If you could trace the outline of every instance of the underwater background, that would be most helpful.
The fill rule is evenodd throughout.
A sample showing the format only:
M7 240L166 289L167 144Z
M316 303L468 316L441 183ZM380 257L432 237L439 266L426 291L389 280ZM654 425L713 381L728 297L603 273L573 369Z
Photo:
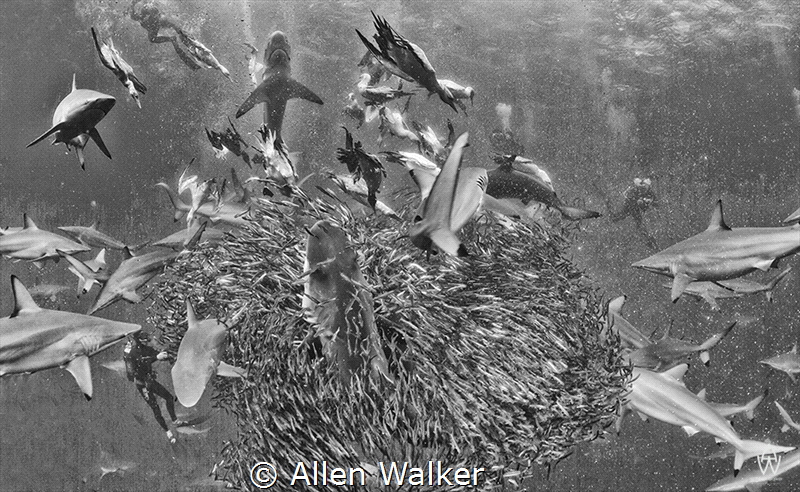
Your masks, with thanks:
M347 93L354 92L364 48L353 29L372 34L371 9L424 49L439 75L475 87L474 107L459 116L422 91L410 103L414 118L443 132L445 117L472 137L464 165L492 167L489 134L500 125L494 108L501 102L512 106L511 126L529 156L545 167L564 201L603 212L605 217L581 222L570 253L603 297L629 296L623 315L635 326L657 337L672 324L671 335L701 342L737 319L733 332L712 351L709 368L693 359L685 383L694 393L706 387L711 401L744 403L770 388L752 423L736 417L736 429L743 437L799 445L800 434L780 432L782 421L772 401L779 400L791 416L800 415L797 384L757 361L788 351L800 335L800 276L796 271L776 289L773 304L760 295L721 301L719 313L688 297L671 304L664 278L630 268L631 263L703 230L717 199L721 199L729 226L775 226L800 205L800 49L800 5L793 1L555 1L461 2L162 1L157 5L182 20L184 28L208 46L231 73L232 82L213 70L191 71L180 62L169 44L150 44L142 27L127 16L128 1L53 1L4 1L0 25L0 213L0 226L19 226L25 212L43 229L99 222L100 230L131 245L158 239L178 230L168 198L153 186L161 180L173 185L189 160L196 157L202 176L225 176L232 165L243 174L248 168L230 154L224 162L216 158L202 128L222 130L252 89L243 42L263 50L268 34L277 29L286 32L292 45L293 75L325 100L323 107L296 100L288 104L283 133L291 151L302 152L299 177L328 168L342 172L334 151L343 144L341 125L354 126L341 112ZM69 372L58 369L0 378L0 488L4 490L214 490L223 486L207 477L226 442L236 435L232 418L218 411L208 434L180 437L171 446L132 383L99 364L121 359L121 344L92 358L95 398L87 403ZM702 490L731 472L731 460L701 460L718 449L710 436L687 437L679 428L628 416L618 437L610 427L605 437L576 447L573 455L525 483L528 490ZM116 106L97 127L114 158L106 159L92 143L86 147L86 172L62 146L24 146L50 126L53 110L69 91L73 72L79 88L90 88L116 96ZM98 59L88 30L93 26L114 42L148 88L140 109ZM651 179L660 205L646 214L644 224L659 247L654 250L632 220L611 223L607 216L636 177ZM12 311L9 275L16 275L28 286L44 283L73 286L74 278L61 263L43 267L1 259L0 264L0 314ZM138 305L118 303L100 313L102 317L146 325L148 301ZM76 299L71 290L39 304L52 309L86 312L93 295ZM258 107L234 123L247 140L254 141L262 112ZM791 473L765 490L799 490L800 476ZM367 148L377 150L377 130L366 125L358 133ZM400 170L388 167L390 183L404 184ZM158 379L169 381L169 367L164 363ZM122 259L118 252L109 252L110 265ZM330 185L316 175L308 183ZM791 256L780 265L800 266ZM120 469L102 477L101 467ZM383 150L403 147L393 140Z

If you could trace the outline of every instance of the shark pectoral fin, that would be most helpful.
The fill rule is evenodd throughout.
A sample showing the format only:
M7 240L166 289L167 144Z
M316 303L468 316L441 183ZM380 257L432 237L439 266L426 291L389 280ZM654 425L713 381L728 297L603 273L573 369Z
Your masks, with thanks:
M228 364L224 362L220 362L217 368L217 375L219 376L233 378L243 378L247 376L247 370Z
M745 459L745 458L744 454L737 450L735 454L734 463L734 476L736 476L741 468Z
M89 358L85 355L81 355L69 362L65 367L73 376L87 400L91 400L93 392L93 387L89 362Z
M325 103L312 91L299 82L293 79L288 79L286 82L286 89L290 98L301 98L321 105Z
M692 436L698 433L700 431L694 427L690 426L684 426L681 428L685 431L688 436Z
M749 492L761 492L763 488L763 483L751 483L745 485L745 489ZM781 480L778 478L776 479L771 479L774 480Z
M683 273L677 273L674 277L671 292L671 298L672 302L676 302L681 295L685 290L689 284L695 280L687 275Z
M787 432L790 428L791 427L787 424L784 424L781 428L781 432Z
M708 351L703 351L699 353L699 357L701 361L702 361L704 365L708 366L710 362L710 356Z
M88 131L89 135L96 144L105 155L110 159L112 158L110 153L103 141L99 133L96 128L93 128Z
M136 303L140 303L143 299L141 296L134 291L126 291L121 294L121 297L129 302L136 304Z
M251 110L256 105L267 101L267 96L269 87L272 83L272 79L266 79L254 89L245 101L240 106L237 110L234 118L239 118Z
M48 130L43 134L28 144L26 147L27 148L41 141L46 138L50 135L58 131L64 127L65 123L62 122L54 126Z
M714 297L709 293L705 291L702 295L702 298L710 305L711 309L715 311L719 311L721 309L720 308Z

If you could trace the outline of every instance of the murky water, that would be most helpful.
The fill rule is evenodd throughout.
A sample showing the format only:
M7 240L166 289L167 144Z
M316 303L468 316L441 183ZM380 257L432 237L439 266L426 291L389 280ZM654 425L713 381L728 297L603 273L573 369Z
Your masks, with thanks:
M214 1L160 2L231 71L232 82L213 70L191 71L178 60L170 44L150 44L143 28L128 17L129 1L6 1L0 23L0 181L0 226L19 226L25 212L43 229L99 222L102 231L131 245L158 239L178 230L167 197L153 186L161 180L173 185L187 162L195 157L200 174L224 176L232 166L245 173L246 165L232 156L217 161L202 128L222 130L252 89L247 69L245 41L263 50L268 34L279 28L291 37L293 76L313 89L326 103L289 102L283 134L292 151L303 152L299 176L329 168L342 172L334 152L343 142L341 124L353 126L340 112L348 93L355 91L363 48L353 29L373 33L370 9L387 18L394 28L424 48L438 75L476 87L475 105L460 115L421 92L411 104L412 116L444 133L445 117L472 134L466 164L491 167L489 133L500 124L494 108L501 102L512 106L511 125L528 155L543 164L564 201L607 213L622 202L622 195L636 177L652 179L659 206L646 213L642 224L661 250L706 228L715 201L722 198L729 226L775 226L800 204L800 101L793 95L800 86L800 6L791 1L615 2L366 2ZM236 435L232 419L217 411L207 435L183 436L171 446L132 383L100 364L121 359L121 344L92 359L95 393L92 402L85 401L70 373L57 369L0 379L0 485L3 490L208 490L219 486L206 479L226 440ZM660 334L673 323L671 334L701 342L736 318L744 320L712 353L709 368L694 360L685 383L694 392L706 387L711 401L743 403L770 388L752 423L736 417L736 430L745 437L798 445L797 432L780 433L782 422L773 400L800 419L800 398L795 383L757 362L790 349L800 333L800 276L795 272L776 290L773 304L759 296L720 301L719 313L688 297L672 305L663 278L632 269L629 264L655 252L631 219L613 223L605 217L583 222L571 253L598 290L609 298L627 294L626 318L645 332ZM686 437L679 428L627 417L621 433L580 446L550 473L525 484L531 490L701 490L731 472L731 460L698 460L718 449L709 436ZM53 110L69 90L73 72L79 86L115 95L118 103L97 127L114 159L108 160L92 142L86 148L86 172L62 146L24 146L50 126ZM140 110L112 74L100 64L88 29L92 26L109 36L148 88ZM62 262L41 268L2 259L0 269L0 313L12 311L9 275L17 275L27 286L43 283L73 286L75 279ZM137 306L121 302L99 313L102 317L145 324L148 301ZM95 293L76 299L72 290L41 302L44 307L86 313ZM245 138L254 142L261 115L259 108L235 122ZM766 490L797 490L800 478L792 473ZM359 138L376 148L377 126L361 128ZM169 382L169 366L161 363L158 379ZM120 252L108 252L110 266L122 260ZM390 138L383 150L406 148ZM117 470L101 477L101 466ZM794 257L780 265L800 266Z

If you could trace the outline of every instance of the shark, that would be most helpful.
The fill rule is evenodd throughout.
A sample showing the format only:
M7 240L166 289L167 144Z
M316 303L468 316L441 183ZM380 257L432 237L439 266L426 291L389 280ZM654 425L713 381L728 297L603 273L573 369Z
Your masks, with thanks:
M388 371L388 363L381 344L375 319L372 295L365 286L366 282L357 261L357 254L349 244L344 231L323 219L314 224L309 231L304 268L305 281L302 302L305 319L316 327L316 335L321 343L323 352L331 364L338 368L340 377L346 381L363 370L368 370L374 382L379 383L393 381Z
M472 167L465 167L460 170L453 200L450 222L450 229L456 234L470 220L480 212L485 198L485 192L488 181L487 173L484 168ZM420 189L421 202L420 211L424 210L425 203L429 196L438 173L430 173L423 171L410 171L412 178Z
M795 343L791 351L760 361L760 363L767 365L777 370L785 372L790 378L792 382L796 382L795 374L800 373L800 356L797 351L797 343Z
M277 142L282 142L281 132L287 101L294 98L300 98L320 105L324 104L321 98L305 86L291 77L291 55L290 46L287 35L279 30L270 34L264 54L264 62L265 68L262 81L237 110L235 117L239 118L252 109L256 104L265 103L264 120L267 130L275 132Z
M781 432L787 432L791 428L795 429L796 431L800 431L800 424L794 422L792 418L779 402L775 401L774 403L778 409L784 421L784 424L781 429Z
M539 203L559 211L566 219L575 221L599 217L600 213L590 210L567 206L558 196L548 175L531 161L517 156L499 156L495 159L501 165L488 173L489 182L486 193L497 200L510 202L511 205L524 210L528 209L532 203ZM533 215L526 211L523 215L528 216Z
M788 267L768 282L764 284L745 279L740 279L722 280L714 282L706 281L699 281L690 283L683 292L689 295L698 297L706 301L710 305L711 309L716 311L720 309L716 299L739 298L751 294L763 292L767 298L768 302L772 302L773 295L773 291L778 284L791 272L792 268ZM665 287L671 288L671 284L665 284Z
M617 424L618 431L625 412L632 410L644 418L649 417L670 424L680 426L689 433L704 432L732 445L735 449L734 462L734 473L739 472L745 460L758 456L793 451L795 447L781 446L753 440L742 439L729 422L706 402L687 389L683 382L683 377L688 368L688 364L681 364L667 371L660 373L641 368L634 368L631 380L628 387L629 392L625 399L623 410Z
M97 229L97 222L88 227L82 226L68 226L58 227L59 230L66 233L77 241L92 247L109 249L122 251L127 247L133 251L140 249L149 243L135 246L129 246L122 242L113 238Z
M783 223L790 223L796 221L800 221L800 208L798 208L798 209L784 219Z
M469 134L465 132L457 138L449 155L431 188L430 193L425 201L420 220L411 226L409 233L413 244L429 253L433 244L446 253L455 256L468 256L468 251L455 234L451 225L457 185L459 181L460 168L464 150L468 145Z
M622 317L622 310L627 297L623 295L611 300L608 305L608 314L606 320L606 331L612 331L618 335L623 346L630 349L641 349L653 344L650 338L642 333L639 329L635 327Z
M675 303L689 285L696 281L717 281L734 279L757 270L766 271L780 259L794 254L800 251L800 223L790 227L747 227L732 229L724 222L722 201L718 200L706 230L667 248L649 257L632 264L633 267L672 277L671 298Z
M38 306L17 276L11 276L11 285L14 298L14 307L10 317L0 318L0 375L36 372L42 370L59 367L67 369L74 377L87 400L91 400L93 389L89 358L118 342L128 335L141 330L141 325L116 321L75 313L45 309Z
M100 285L105 285L110 277L110 273L105 270L105 261L102 262L102 268L93 268L92 266L97 264L97 257L90 266L89 262L84 262L76 258L69 254L59 250L58 252L69 264L68 270L78 278L78 296L88 293L95 284ZM104 254L104 249L98 256Z
M112 304L120 299L133 303L139 303L144 299L135 291L164 271L165 267L177 258L180 253L172 250L159 250L144 254L140 256L134 256L127 247L124 251L125 258L107 280L100 291L97 298L87 313L91 314ZM197 231L187 247L191 248L196 244L205 229L205 222Z
M24 228L18 232L10 233L0 230L0 255L6 256L13 259L30 261L41 267L47 259L60 260L58 250L71 254L89 251L89 247L48 231L40 229L28 215L24 213L23 218Z
M224 351L228 330L236 324L245 311L241 311L226 323L213 319L198 321L191 301L187 298L186 303L188 328L181 341L178 349L176 361L171 370L175 393L178 400L184 407L191 408L195 406L202 396L211 377L216 374L226 376L244 377L247 371L220 362Z
M711 492L731 491L746 490L750 492L760 492L764 485L773 480L778 480L783 475L800 465L800 450L797 450L780 457L780 461L775 464L772 462L765 463L759 462L758 466L749 466L737 474L730 475L714 483L705 490Z
M89 136L109 159L112 157L95 126L109 113L117 100L112 96L88 89L77 89L75 75L73 75L72 91L60 102L54 113L51 128L28 144L26 148L38 143L50 135L55 133L55 139L53 143L65 143L68 148L75 148L81 162L81 167L85 170L84 160L82 150L85 140L81 142L79 137L84 134ZM75 145L82 142L83 145Z
M195 223L188 228L184 228L162 239L151 244L153 246L169 248L178 251L185 249L187 244L200 228L200 224ZM212 228L206 228L201 239L213 244L219 243L223 241L225 232L223 230Z
M709 350L715 347L721 340L727 336L736 324L734 322L721 332L713 335L702 344L696 344L679 339L669 337L669 328L661 339L656 342L628 353L625 357L636 367L649 368L658 371L672 367L685 360L688 355L697 352L702 362L707 366L710 361Z
M37 284L27 289L34 299L44 300L48 300L51 302L56 302L59 295L71 289L67 286L54 284Z
M227 224L236 227L245 227L251 222L245 217L249 211L249 206L245 202L239 201L225 201L217 204L208 201L199 205L194 211L194 215L207 218L214 224L221 223ZM184 213L188 213L192 208L192 206L184 202L166 183L160 182L156 186L163 188L166 192L175 210L175 215L174 220L178 220Z
M724 403L719 403L711 402L706 399L706 389L704 388L696 394L699 398L705 401L718 413L724 417L729 418L739 414L744 414L749 421L754 421L754 413L756 409L767 395L769 391L766 389L758 396L743 405Z

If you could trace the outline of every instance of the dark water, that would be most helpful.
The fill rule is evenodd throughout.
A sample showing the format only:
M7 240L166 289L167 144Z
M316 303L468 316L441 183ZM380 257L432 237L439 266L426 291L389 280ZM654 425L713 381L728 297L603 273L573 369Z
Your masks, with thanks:
M353 29L372 34L370 8L388 19L397 30L424 48L440 76L475 86L477 95L468 116L454 114L435 97L415 96L413 116L443 132L445 118L452 118L458 131L470 130L472 144L464 165L491 166L488 134L500 125L494 108L499 101L513 106L511 124L529 156L543 162L564 201L607 212L636 177L651 177L661 206L647 213L645 225L661 249L705 229L715 199L722 198L729 226L774 226L800 204L800 114L792 90L800 87L800 6L791 1L645 2L340 2L218 1L162 2L231 72L233 83L212 70L191 72L177 58L169 44L149 44L143 29L124 14L129 1L61 1L5 2L0 21L0 197L0 226L19 225L24 211L45 229L100 221L102 231L133 244L166 236L176 230L168 200L152 186L161 180L174 184L185 163L196 157L204 176L224 175L232 165L244 173L246 166L231 156L221 162L214 157L202 127L222 129L251 89L242 42L262 48L273 29L285 30L292 44L293 74L325 100L325 106L290 102L283 133L292 151L303 152L300 176L329 167L341 172L333 154L342 143L341 125L355 126L339 113L346 94L355 90L362 47ZM69 373L58 369L0 379L0 487L4 490L194 490L215 487L203 481L218 458L223 442L236 433L231 420L221 413L207 436L180 436L178 445L170 445L132 384L98 364L121 358L121 345L92 358L95 398L86 403ZM694 392L706 387L711 401L743 403L770 388L752 423L736 418L736 429L743 437L799 445L798 433L780 434L781 420L772 401L779 400L791 415L800 418L797 385L757 362L788 350L800 334L800 276L796 272L777 290L772 305L761 296L722 302L720 313L688 298L672 305L662 279L630 268L629 264L654 252L630 220L616 223L603 218L583 223L572 253L597 288L608 298L627 293L626 317L648 334L674 324L672 334L701 342L736 318L746 319L714 350L709 368L694 361L685 382ZM731 472L731 459L704 461L694 458L717 450L709 436L686 437L680 429L627 417L622 433L581 446L552 472L526 484L532 490L701 490ZM118 103L98 127L114 159L108 161L91 142L87 148L87 171L81 171L75 156L43 143L26 150L24 146L50 126L53 110L68 91L75 72L78 86L115 95ZM99 63L88 31L92 25L109 35L149 89L139 110L113 75ZM60 263L42 268L1 260L0 279L16 274L28 285L51 283L73 286L74 278ZM147 302L136 306L120 302L100 313L103 317L145 324ZM99 479L101 450L136 467ZM43 306L85 313L92 296L76 300L71 293ZM255 109L236 123L251 142L262 113ZM792 473L766 490L798 490L800 478ZM0 312L11 312L11 295L7 280L0 283ZM356 137L373 143L378 130L364 127ZM390 168L390 182L402 179L398 170ZM392 140L385 149L408 148ZM168 380L168 367L161 367L160 380ZM782 265L800 266L792 257ZM122 259L112 252L111 266Z

